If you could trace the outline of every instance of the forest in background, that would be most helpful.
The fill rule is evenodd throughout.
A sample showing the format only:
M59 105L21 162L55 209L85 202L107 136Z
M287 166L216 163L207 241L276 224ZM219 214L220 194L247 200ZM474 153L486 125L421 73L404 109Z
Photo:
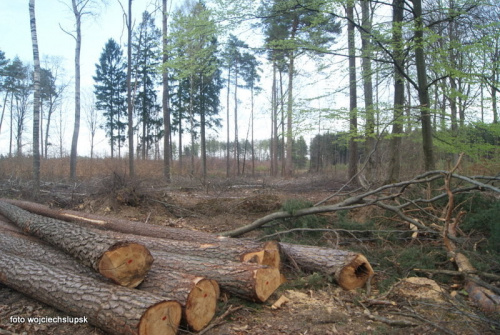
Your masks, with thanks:
M37 47L34 5L32 23L33 64L5 57L9 46L0 46L0 82L1 106L0 131L9 133L8 157L33 156L33 176L39 179L40 159L69 157L69 177L76 178L77 154L78 134L83 124L90 129L90 158L94 158L94 135L100 128L105 131L111 157L128 159L128 175L134 176L136 160L163 160L163 176L169 181L175 161L176 173L196 174L203 178L212 172L207 166L207 159L225 161L226 177L253 174L265 172L273 176L291 176L298 171L316 172L346 167L349 179L362 179L370 184L400 180L402 168L413 173L448 167L464 151L468 163L487 174L497 174L499 136L497 94L500 86L499 29L500 7L496 0L428 1L414 0L410 2L287 0L266 2L225 0L189 1L169 12L168 1L157 2L156 12L144 12L141 18L131 17L133 1L120 1L126 20L128 42L121 46L111 37L103 47L100 59L96 60L93 92L82 105L79 79L81 31L81 21L100 10L101 1L71 0L75 22L74 30L66 31L75 39L75 74L72 83L61 77L59 65L46 60L41 67ZM63 135L63 114L73 109L74 126L71 149ZM268 129L254 129L256 104L265 111ZM244 41L237 34L251 29L255 38ZM71 99L75 108L62 108ZM225 123L226 134L217 133Z

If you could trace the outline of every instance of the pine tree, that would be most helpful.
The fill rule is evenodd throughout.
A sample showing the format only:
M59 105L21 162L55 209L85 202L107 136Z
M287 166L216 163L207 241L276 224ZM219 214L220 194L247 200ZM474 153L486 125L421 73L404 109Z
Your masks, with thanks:
M6 93L5 94L2 106L0 106L2 108L2 112L0 118L0 133L1 131L2 125L5 113L8 96L8 92L5 85L6 79L7 77L6 68L10 61L5 57L5 53L1 50L0 51L0 92L4 91Z
M289 176L293 175L292 152L293 133L292 129L293 117L293 84L295 72L295 60L301 55L307 52L320 53L324 51L324 48L333 43L335 35L340 32L340 27L333 17L323 12L327 3L310 0L304 1L299 5L296 1L286 0L275 0L263 5L261 11L263 13L265 29L268 35L267 46L270 49L276 49L282 51L288 60L288 91L286 117L286 154L285 175Z
M114 158L115 144L120 147L125 140L123 133L126 127L127 123L122 120L122 117L126 115L127 106L126 105L126 64L123 58L123 53L121 47L111 38L106 44L103 50L98 64L96 64L96 74L93 78L96 83L94 92L96 96L96 109L102 111L106 121L104 126L106 133L110 140L111 152L111 157ZM120 157L120 148L118 151Z
M161 62L161 54L159 49L161 37L161 31L156 27L154 19L149 12L144 12L142 18L143 18L134 35L132 50L134 63L135 91L135 106L138 113L140 125L140 143L137 145L140 146L142 159L146 159L152 146L160 141L163 135L161 130L163 122L161 115L161 107L159 103L156 89L156 85L159 81L159 73L157 70Z

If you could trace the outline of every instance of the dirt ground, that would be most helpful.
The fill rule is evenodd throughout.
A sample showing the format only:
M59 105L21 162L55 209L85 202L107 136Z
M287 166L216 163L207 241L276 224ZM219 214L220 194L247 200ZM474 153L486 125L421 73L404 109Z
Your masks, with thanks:
M372 264L376 273L368 293L366 288L350 291L343 290L327 279L313 274L300 273L286 266L282 269L288 280L263 304L256 304L223 294L219 302L218 314L210 326L201 333L210 335L223 334L242 335L265 334L457 334L500 334L500 330L491 320L492 316L483 314L472 305L456 286L439 284L427 278L404 278L382 294L377 287L378 275L385 271L376 264ZM94 180L79 184L49 183L43 185L40 202L48 205L163 225L214 232L227 231L249 223L258 218L278 210L287 199L299 199L317 203L342 187L342 182L323 177L273 181L264 179L231 181L221 180L203 184L196 180L184 179L165 186L155 181L126 181L117 175L106 179ZM25 321L32 317L67 316L62 312L31 299L0 284L0 334L61 334L83 335L89 334L104 335L102 331L89 325L48 324ZM4 184L1 188L0 196L31 201L28 185ZM259 237L263 232L255 231L245 236ZM359 212L359 219L370 214ZM189 334L189 331L180 329L180 334ZM333 204L337 197L328 201ZM349 244L341 247L349 249ZM344 193L353 190L345 189Z

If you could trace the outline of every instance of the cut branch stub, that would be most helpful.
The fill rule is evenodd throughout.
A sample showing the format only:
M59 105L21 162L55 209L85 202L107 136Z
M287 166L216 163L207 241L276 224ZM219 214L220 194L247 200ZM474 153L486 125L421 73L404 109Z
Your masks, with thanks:
M290 259L303 270L313 272L319 272L333 277L336 282L343 288L347 290L363 287L374 272L366 257L357 253L343 250L320 247L280 243L280 247L286 258Z
M93 269L118 284L127 287L135 287L140 284L151 267L153 259L148 249L144 246L135 242L123 241L110 237L106 233L66 222L30 213L0 200L0 212L24 231L43 240L73 256L83 264Z

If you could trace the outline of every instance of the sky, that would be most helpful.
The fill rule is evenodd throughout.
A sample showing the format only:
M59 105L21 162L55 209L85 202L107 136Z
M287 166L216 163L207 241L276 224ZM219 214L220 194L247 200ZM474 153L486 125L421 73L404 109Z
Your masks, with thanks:
M65 70L66 81L70 82L71 92L67 92L68 97L63 104L62 112L65 117L61 131L67 143L65 149L68 153L73 130L74 114L73 89L75 42L73 38L62 30L74 32L74 16L70 7L72 0L37 0L35 8L39 49L43 67L43 60L47 57L59 57ZM82 99L92 94L94 83L92 77L95 73L95 67L104 46L109 38L114 38L124 49L127 37L120 0L107 0L107 5L100 8L95 17L85 16L82 27L81 72ZM29 20L28 0L0 0L0 50L4 51L8 60L18 56L24 64L32 63L32 50ZM270 128L269 106L270 94L263 93L256 99L255 116L256 138L269 138ZM250 98L247 91L240 90L239 125L239 139L246 137L249 121ZM84 114L82 116L78 151L78 155L90 155L90 137ZM133 0L133 17L137 26L144 10L154 11L157 0ZM96 139L97 146L96 155L109 155L109 145L103 130L99 130ZM0 154L8 153L8 142L9 132L4 125L0 133ZM250 29L243 29L238 37L244 40L255 39L255 32ZM226 88L221 91L221 116L224 121L226 114ZM29 123L23 137L25 143L31 143L31 118L26 122ZM269 69L263 73L262 86L270 87L270 73ZM169 0L170 13L184 1L180 0ZM226 129L223 121L223 128L218 130L219 140L225 140ZM301 90L301 83L298 79L294 91L304 93L306 89ZM311 95L316 95L320 90L308 88ZM161 18L157 17L156 22L157 26L161 27ZM27 152L31 150L30 144L22 151ZM324 107L325 103L319 103L317 107ZM304 67L305 77L309 77ZM81 102L84 110L85 100ZM125 7L127 1L122 0ZM231 136L233 136L231 125Z
M71 9L71 0L36 0L35 9L39 50L42 63L46 57L57 57L61 59L67 80L71 81L69 90L73 91L75 44L74 38L63 31L74 32L74 16ZM107 0L107 5L100 8L96 17L86 16L82 24L81 77L82 94L92 92L94 83L92 78L95 74L95 66L105 44L111 37L123 46L128 38L124 27L123 12L118 0ZM33 64L33 59L29 14L28 0L0 0L0 50L4 51L8 59L12 59L17 56L26 64ZM139 21L144 10L153 11L155 7L154 0L133 0L133 16ZM85 119L82 115L82 125L79 140L78 153L84 155L89 154L89 133L85 126ZM68 111L66 122L65 137L70 140L73 131L74 109L71 101L66 101L64 109ZM0 154L8 153L8 141L9 133L4 125L0 134ZM103 138L103 132L100 130L98 143L102 143L103 151L108 149L107 140ZM24 136L25 142L30 140L30 134L26 131ZM178 0L170 1L174 9ZM161 23L158 18L157 25L161 27ZM31 124L27 126L31 129Z

